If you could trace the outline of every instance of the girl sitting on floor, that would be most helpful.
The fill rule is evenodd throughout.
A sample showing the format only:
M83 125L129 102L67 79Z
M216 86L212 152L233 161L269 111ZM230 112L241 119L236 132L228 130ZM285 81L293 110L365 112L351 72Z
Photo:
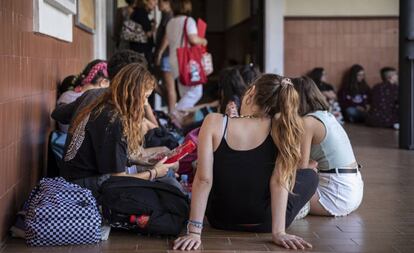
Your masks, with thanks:
M301 158L300 143L303 134L302 121L298 113L299 103L299 97L290 80L277 75L267 74L257 79L246 93L241 104L241 116L233 118L220 114L209 114L203 123L199 136L197 172L193 184L191 211L186 234L175 241L174 249L189 250L198 249L201 243L201 235L205 212L211 226L219 229L258 232L272 232L274 243L292 249L311 247L311 245L299 237L285 233L285 228L289 226L303 206L308 202L315 192L317 185L317 175L313 169L303 169L297 170Z
M66 179L89 189L96 197L103 182L111 176L129 176L151 180L165 176L172 164L164 164L165 158L153 167L135 174L127 174L125 169L146 154L146 150L142 149L145 130L144 122L144 106L156 83L155 78L140 63L131 63L123 68L112 80L109 92L105 93L89 105L84 108L77 114L70 127L64 155L64 167L61 175Z
M301 145L302 159L301 167L308 167L308 161L316 161L319 174L319 185L317 191L310 201L310 213L315 215L338 216L344 216L349 214L357 209L362 201L363 193L363 183L359 167L356 161L350 141L345 131L332 114L328 111L329 107L323 95L313 81L308 77L292 79L300 98L299 114L303 117L304 123L304 134Z

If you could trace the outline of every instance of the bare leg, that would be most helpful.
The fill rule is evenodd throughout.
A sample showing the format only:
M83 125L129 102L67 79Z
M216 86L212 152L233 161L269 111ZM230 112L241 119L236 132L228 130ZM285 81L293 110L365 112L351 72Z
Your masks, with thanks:
M163 70L163 78L167 92L168 109L170 114L173 110L174 111L177 100L177 96L175 86L175 81L171 73L172 72L164 72Z
M312 197L310 201L310 213L311 215L326 216L333 216L320 204L319 200L319 196L317 192L312 196Z

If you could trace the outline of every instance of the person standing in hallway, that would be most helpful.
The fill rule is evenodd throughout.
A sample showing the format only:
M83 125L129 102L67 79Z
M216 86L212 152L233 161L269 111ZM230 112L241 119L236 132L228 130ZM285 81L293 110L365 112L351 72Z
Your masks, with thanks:
M352 123L360 123L365 121L366 115L369 108L370 96L370 88L365 80L365 73L364 69L361 65L355 64L350 69L348 73L345 77L344 82L341 87L338 94L338 100L339 102L346 120Z
M129 49L129 42L121 39L121 33L124 22L130 19L130 15L133 13L135 6L136 0L124 0L127 4L127 6L121 7L117 9L116 14L114 28L114 36L113 38L115 42L116 49L120 50L125 49Z
M168 111L170 114L174 110L177 101L177 97L174 77L171 72L170 60L169 55L169 51L167 48L161 56L161 60L159 62L160 68L162 72L162 77L167 93L167 99ZM157 57L159 52L163 41L166 34L166 27L168 23L173 17L173 13L171 5L171 0L159 0L159 8L162 13L162 17L160 23L157 30L156 39L156 52Z
M169 47L169 55L172 75L178 82L178 87L181 98L177 103L176 110L184 110L192 107L201 99L203 91L202 85L190 86L192 87L182 85L178 80L179 74L179 69L177 56L176 52L178 48L183 46L183 39L184 25L186 22L186 29L189 42L192 45L198 45L207 46L207 40L198 36L198 29L195 20L190 16L192 11L192 5L190 0L171 0L174 16L168 23L166 29L166 36L163 41L157 56L157 64L161 63L161 57L165 50Z
M149 19L149 14L155 9L157 4L157 0L142 0L138 2L138 3L133 13L131 14L130 19L135 22L141 25L144 32L147 38L147 43L135 42L130 42L130 48L135 51L144 55L148 63L148 68L151 72L154 61L153 57L154 43L154 37L156 28L154 21Z

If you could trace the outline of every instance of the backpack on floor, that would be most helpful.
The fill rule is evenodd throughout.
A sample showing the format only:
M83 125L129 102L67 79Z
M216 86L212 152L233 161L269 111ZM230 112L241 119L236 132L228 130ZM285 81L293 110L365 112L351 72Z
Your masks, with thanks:
M92 195L91 191L66 181L62 178L43 178L39 183L32 191L29 198L27 214L25 219L27 244L31 246L54 246L67 245L90 244L99 242L101 238L101 217L98 210L95 199Z
M101 188L101 194L100 201L102 205L103 216L112 227L129 230L143 234L158 235L171 235L176 236L182 231L189 214L189 202L187 197L177 188L171 185L160 182L154 182L131 177L112 177L104 182Z

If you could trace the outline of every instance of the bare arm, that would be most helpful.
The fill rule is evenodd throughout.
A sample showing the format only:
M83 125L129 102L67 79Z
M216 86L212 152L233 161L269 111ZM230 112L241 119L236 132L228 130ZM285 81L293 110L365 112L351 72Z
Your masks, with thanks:
M310 153L312 142L313 134L311 118L309 118L305 117L303 121L304 123L304 134L302 138L301 147L301 155L302 159L299 168L309 168Z
M213 139L214 121L215 119L209 115L205 120L200 131L199 137L198 154L198 167L193 184L192 199L191 205L190 220L199 222L203 222L209 194L212 186L213 181ZM189 228L189 232L193 232L178 238L174 243L174 249L189 250L198 249L201 244L201 229L195 227L190 225ZM194 233L200 233L198 234L192 234Z
M278 180L280 176L278 172L280 167L278 159L277 158L275 168L271 178L270 184L271 200L272 224L272 234L273 242L278 245L290 249L301 249L310 248L313 246L300 237L293 235L288 234L285 232L286 220L286 212L289 194L287 189Z
M195 45L199 45L206 46L207 44L207 40L204 38L199 37L197 34L188 34L188 39L190 43L190 44Z
M164 36L161 43L159 50L156 54L156 65L159 66L161 61L161 57L167 48L169 44L168 41L167 37L165 34Z
M145 118L150 122L157 127L158 127L158 123L153 111L150 105L148 104L146 104L144 108L145 110Z

